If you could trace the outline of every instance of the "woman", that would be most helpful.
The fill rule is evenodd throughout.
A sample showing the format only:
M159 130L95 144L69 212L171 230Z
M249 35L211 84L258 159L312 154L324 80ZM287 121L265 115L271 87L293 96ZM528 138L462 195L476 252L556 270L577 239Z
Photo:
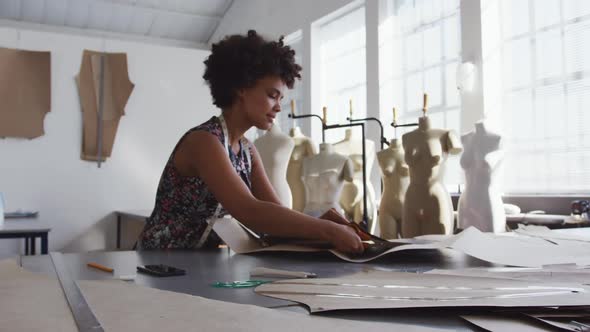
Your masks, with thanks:
M266 175L259 155L254 145L242 136L253 126L259 129L268 130L280 109L280 102L286 87L291 88L301 69L294 59L295 52L281 41L266 41L251 29L246 36L238 35L229 36L212 46L212 53L205 61L206 69L203 77L210 87L214 103L223 113L188 131L180 140L174 149L164 169L158 188L155 207L140 237L141 247L145 249L216 247L221 241L215 232L206 232L208 218L228 213L253 230L270 235L329 241L337 250L356 253L363 251L362 241L352 227L327 220L311 217L281 206L278 196L273 190Z

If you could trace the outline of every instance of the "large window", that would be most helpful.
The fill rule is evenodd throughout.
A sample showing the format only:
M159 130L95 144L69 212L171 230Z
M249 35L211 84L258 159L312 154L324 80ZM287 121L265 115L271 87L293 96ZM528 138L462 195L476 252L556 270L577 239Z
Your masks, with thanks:
M366 73L365 22L365 8L362 6L322 25L318 29L320 53L320 78L321 104L328 108L328 124L344 124L349 114L349 101L352 100L353 108L353 117L362 118L366 116ZM343 138L344 130L328 130L326 134L326 142L333 143ZM321 137L321 133L314 133L315 138ZM314 110L314 113L320 113L322 110Z
M291 112L291 100L295 101L296 110L296 114L305 114L309 112L303 109L302 88L302 81L296 79L293 89L287 89L281 104L281 111L278 116L279 124L283 133L288 133L289 130L294 127L296 120L289 118L288 116ZM301 31L294 32L296 33L291 34L285 38L285 44L289 45L295 52L295 60L299 65L303 66L302 60L303 48L302 36Z
M525 0L489 0L482 2L482 16L484 35L484 57L486 45L497 45L498 61L489 60L499 68L491 68L486 72L499 72L497 85L485 90L486 96L492 97L494 89L498 86L501 121L507 144L504 191L514 193L574 193L587 192L590 187L590 112L590 0L545 0L541 1ZM499 31L488 31L492 24ZM488 53L493 54L495 49L490 49Z
M380 0L379 49L379 57L380 117L384 124L386 137L391 138L395 136L394 130L390 125L393 119L392 107L397 109L399 123L415 123L422 114L423 93L428 93L429 106L428 115L435 127L460 130L460 100L455 81L457 67L461 60L461 48L459 6L459 0ZM456 191L457 184L463 182L457 157L449 158L445 181L452 191ZM405 129L398 128L397 137L414 128Z
M397 108L399 123L415 123L421 114L423 92L429 95L429 116L436 127L451 129L469 128L474 120L486 117L493 128L498 128L505 138L506 156L503 171L503 191L507 194L573 194L588 193L590 186L590 130L586 130L590 119L590 0L382 0L367 2L358 0L338 10L331 17L311 24L311 39L305 41L305 52L311 52L311 77L304 85L314 109L300 112L321 114L321 106L328 106L328 124L344 123L349 113L349 100L353 99L354 117L378 116L384 124L386 138L400 137L412 128L394 130L390 125L393 119L392 108ZM457 66L464 61L476 63L478 75L472 94L463 96L475 109L462 106L456 80ZM455 190L464 180L458 157L450 157L444 180L450 192ZM379 83L379 109L367 109L367 81ZM370 22L378 22L378 48L373 46L374 39L366 40L365 13L367 9ZM335 142L342 138L344 130L326 131L326 142ZM318 141L321 136L319 124L312 120L312 137ZM367 59L375 59L379 58L378 76L370 62L367 73ZM373 37L375 27L369 24L369 37ZM289 97L282 107L289 113ZM301 92L295 91L295 99L300 100ZM280 122L285 129L290 125L284 120Z

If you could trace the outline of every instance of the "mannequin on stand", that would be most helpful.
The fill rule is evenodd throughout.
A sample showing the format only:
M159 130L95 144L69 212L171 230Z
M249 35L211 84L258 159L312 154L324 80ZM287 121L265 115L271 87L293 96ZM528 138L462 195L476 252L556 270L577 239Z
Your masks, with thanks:
M390 143L389 147L377 153L377 158L382 174L383 188L383 192L379 209L379 224L381 232L380 236L385 239L394 239L399 237L401 226L405 196L409 183L409 170L404 157L404 151L401 143L401 139L393 139Z
M462 136L461 140L465 149L460 161L461 165L465 172L466 184L465 190L460 197L458 207L458 227L465 229L470 226L475 226L481 231L498 233L505 231L506 223L504 208L501 196L496 187L496 178L504 156L502 148L502 137L489 129L489 124L483 120L475 124L475 130Z
M347 217L357 223L361 223L363 216L363 171L362 148L362 140L353 136L352 128L348 128L345 132L345 138L334 144L334 151L348 157L353 162L354 170L353 181L344 185L341 198L340 203ZM375 151L375 143L370 140L365 140L365 150L367 182L366 184L367 192L367 209L368 225L374 225L370 231L374 231L376 219L377 209L375 205L375 191L369 179L376 154ZM352 102L351 100L350 117L352 119Z
M286 177L289 159L294 147L294 142L290 137L282 133L276 120L271 128L264 135L257 139L254 143L260 155L267 176L271 184L278 196L283 206L290 208L292 207L292 195Z
M321 143L319 154L304 158L302 168L302 177L306 191L306 204L303 212L312 216L320 216L331 208L335 209L340 213L342 210L338 201L345 181L352 181L353 175L353 167L350 160L341 154L335 153L334 148L331 144Z
M304 210L306 201L305 188L302 178L302 163L304 158L313 156L317 153L316 144L308 137L304 135L299 127L295 126L290 130L289 135L294 143L294 147L290 157L287 169L287 180L292 196L292 209L301 212ZM293 100L291 102L291 111L294 115L295 105Z
M432 128L430 120L426 115L427 105L427 96L425 93L424 98L423 117L419 118L419 125L417 129L403 135L402 139L405 153L405 159L409 167L410 181L406 194L402 223L402 237L407 238L428 234L452 234L454 223L453 208L451 198L442 181L442 174L441 169L446 159L448 154L459 154L462 150L461 142L457 134L453 130L436 129Z

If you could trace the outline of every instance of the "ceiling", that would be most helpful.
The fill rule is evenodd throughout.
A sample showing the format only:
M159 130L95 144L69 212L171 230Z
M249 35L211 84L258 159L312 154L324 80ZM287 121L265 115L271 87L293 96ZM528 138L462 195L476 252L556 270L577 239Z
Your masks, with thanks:
M114 33L139 37L145 37L186 42L200 44L206 44L212 36L220 21L234 0L0 0L0 19L10 21L41 24L53 26Z

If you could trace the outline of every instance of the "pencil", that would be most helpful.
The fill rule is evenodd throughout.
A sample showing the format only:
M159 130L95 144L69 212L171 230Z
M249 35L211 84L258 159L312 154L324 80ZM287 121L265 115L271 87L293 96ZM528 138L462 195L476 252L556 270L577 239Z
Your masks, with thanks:
M114 269L107 267L104 266L96 263L94 263L90 262L92 263L87 263L87 266L90 267L98 269L103 271L106 272L112 273L114 270Z

